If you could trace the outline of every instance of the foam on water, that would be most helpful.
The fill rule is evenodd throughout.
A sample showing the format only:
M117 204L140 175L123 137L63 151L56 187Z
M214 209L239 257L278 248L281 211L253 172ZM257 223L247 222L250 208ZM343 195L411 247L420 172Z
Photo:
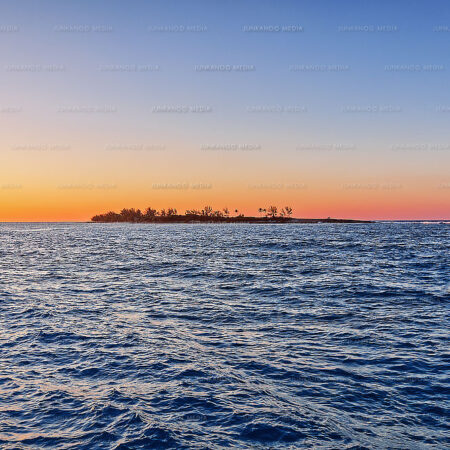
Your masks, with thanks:
M310 447L321 448L443 448L448 445L449 341L448 334L449 268L448 264L449 228L443 224L379 224L257 225L0 224L0 448L224 448Z

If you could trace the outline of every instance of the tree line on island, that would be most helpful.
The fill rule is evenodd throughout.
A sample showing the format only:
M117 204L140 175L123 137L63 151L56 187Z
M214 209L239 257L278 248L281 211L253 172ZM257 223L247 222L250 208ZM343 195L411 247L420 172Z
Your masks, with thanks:
M286 206L279 210L277 206L272 205L266 208L259 208L258 210L260 217L245 216L236 209L232 212L227 208L220 210L215 210L210 206L206 206L201 210L194 209L185 211L185 214L179 214L175 208L170 208L158 210L149 207L144 211L133 208L124 208L118 213L111 211L106 213L93 216L91 221L96 222L129 222L138 223L161 222L266 222L285 222L291 220L293 211L292 207Z

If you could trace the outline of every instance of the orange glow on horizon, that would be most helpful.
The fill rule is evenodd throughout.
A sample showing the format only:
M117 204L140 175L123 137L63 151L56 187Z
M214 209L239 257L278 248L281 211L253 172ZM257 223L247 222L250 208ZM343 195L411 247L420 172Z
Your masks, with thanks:
M257 209L271 205L293 207L293 217L302 218L339 218L377 220L404 220L449 219L449 205L447 192L443 189L436 189L433 196L429 193L411 192L404 189L398 189L373 185L344 185L337 189L315 189L309 186L286 187L286 184L274 184L264 187L248 187L244 190L209 189L206 183L203 189L188 188L180 189L165 189L158 188L136 191L129 189L125 191L115 188L113 184L95 185L84 185L80 184L52 189L35 189L31 191L19 186L10 186L0 190L0 222L63 222L68 221L83 222L90 221L92 216L110 211L120 212L122 208L138 208L143 211L150 206L156 209L175 207L181 215L188 209L201 209L206 205L211 205L215 209L229 208L234 214L235 209L247 216L259 216Z

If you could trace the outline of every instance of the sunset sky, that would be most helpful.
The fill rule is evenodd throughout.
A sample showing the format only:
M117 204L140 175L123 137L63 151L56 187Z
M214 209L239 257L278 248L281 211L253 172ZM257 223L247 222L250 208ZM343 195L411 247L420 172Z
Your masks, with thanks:
M78 1L4 0L0 4L0 128L0 221L85 221L97 213L129 207L175 207L181 212L209 204L256 215L258 207L292 205L295 217L330 217L376 219L450 219L450 9L447 1L283 0Z

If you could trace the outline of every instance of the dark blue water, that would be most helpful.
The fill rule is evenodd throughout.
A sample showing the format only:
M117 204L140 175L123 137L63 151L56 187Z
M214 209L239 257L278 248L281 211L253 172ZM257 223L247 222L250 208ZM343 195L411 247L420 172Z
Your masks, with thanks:
M450 293L449 248L450 228L448 224L264 225L1 224L0 233L0 449L12 448L224 448L312 447L319 448L444 448L449 445L449 307Z

